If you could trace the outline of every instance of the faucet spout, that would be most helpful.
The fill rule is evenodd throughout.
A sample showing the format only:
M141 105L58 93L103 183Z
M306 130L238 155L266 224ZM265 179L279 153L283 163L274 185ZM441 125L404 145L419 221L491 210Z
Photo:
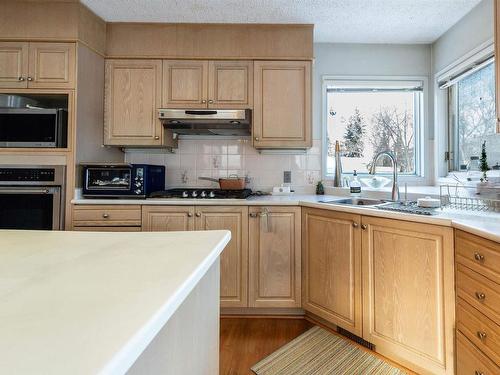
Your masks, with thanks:
M393 167L393 181L391 199L394 201L399 201L400 197L398 181L398 169L397 160L394 154L390 151L382 151L375 155L371 164L369 173L374 175L376 172L376 164L378 160L381 156L388 156L391 160Z

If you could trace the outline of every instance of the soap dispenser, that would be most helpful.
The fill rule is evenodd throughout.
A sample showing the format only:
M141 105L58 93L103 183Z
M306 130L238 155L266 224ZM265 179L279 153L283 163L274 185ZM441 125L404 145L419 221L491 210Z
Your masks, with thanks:
M356 169L354 170L352 178L350 182L350 192L351 196L356 196L356 197L361 195L361 184L358 178Z

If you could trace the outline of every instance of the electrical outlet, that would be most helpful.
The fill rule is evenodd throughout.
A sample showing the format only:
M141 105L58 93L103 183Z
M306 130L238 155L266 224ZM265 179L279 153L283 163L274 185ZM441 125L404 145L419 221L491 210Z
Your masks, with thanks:
M291 183L291 171L284 171L283 176L283 183Z

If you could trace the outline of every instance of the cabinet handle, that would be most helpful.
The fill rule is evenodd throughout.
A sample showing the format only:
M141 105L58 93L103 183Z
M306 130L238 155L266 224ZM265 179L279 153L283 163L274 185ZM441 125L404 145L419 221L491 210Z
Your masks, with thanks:
M484 340L487 336L486 332L482 331L478 331L477 334L477 335L480 340Z
M33 81L33 78L29 76L27 78L28 81Z
M486 297L484 293L480 292L475 292L475 295L477 299L481 301L485 299L485 297Z
M478 370L476 370L475 373L475 375L484 375L484 373Z
M155 140L159 140L161 138L159 136L155 136L154 138Z
M106 219L109 218L109 214L105 213L104 214L103 212L102 217Z
M208 102L209 104L213 104L215 102L213 100L209 100Z
M197 217L201 217L201 213L198 212L194 215Z
M202 100L201 103L204 104L208 101L205 100Z
M479 262L483 262L484 260L484 255L480 254L479 252L475 252L474 255L474 259Z
M18 78L18 81L25 81L25 78L21 76L21 77Z
M352 225L355 229L356 228L360 225L356 222L353 222Z
M363 224L361 225L361 229L366 230L367 229L367 225Z
M257 213L255 213L253 212L248 215L252 218L257 218Z
M255 141L259 141L259 137L255 137L254 139Z
M187 214L188 217L192 217L194 215L190 212L188 213Z

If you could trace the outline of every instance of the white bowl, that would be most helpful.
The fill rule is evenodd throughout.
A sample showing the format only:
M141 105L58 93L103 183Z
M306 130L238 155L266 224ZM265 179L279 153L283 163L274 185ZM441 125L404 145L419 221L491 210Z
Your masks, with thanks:
M370 176L372 177L361 178L360 180L363 185L367 187L375 189L382 188L388 185L392 180L388 178L381 176Z

